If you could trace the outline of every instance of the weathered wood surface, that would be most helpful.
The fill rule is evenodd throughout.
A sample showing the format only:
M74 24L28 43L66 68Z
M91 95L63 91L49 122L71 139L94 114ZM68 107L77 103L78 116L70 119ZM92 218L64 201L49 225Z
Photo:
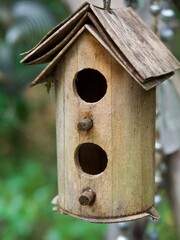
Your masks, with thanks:
M84 0L75 0L77 1L71 0L63 0L64 3L68 5L71 11L72 12L73 12L80 6L84 3ZM124 0L112 0L111 7L111 8L115 9L125 7L125 3ZM88 0L89 3L99 7L103 8L103 0Z
M28 52L22 54L27 54L27 56L23 58L21 62L26 63L33 61L33 63L37 63L35 61L35 59L40 57L47 53L49 51L53 49L58 44L69 34L70 34L73 29L78 27L80 28L76 30L78 30L83 26L77 22L79 21L81 23L84 16L89 8L89 4L86 3L72 15L63 22L58 25L47 34L35 47ZM77 24L79 25L77 26L76 26Z
M100 37L103 35L103 29L102 31L100 27L97 22L96 24L96 28L97 27L99 31L95 30L97 29L91 26L92 25L87 25L87 24L79 30L76 34L68 43L49 64L31 84L30 86L33 86L39 83L41 83L46 82L51 74L53 75L53 72L56 65L60 58L65 54L67 50L74 42L82 32L86 29L96 38L113 57L120 65L124 66L127 71L128 71L131 75L133 71L133 76L136 81L143 87L144 87L144 84L141 84L140 79L139 81L140 76L138 74L134 69L134 68L127 64L123 57L120 57L120 55L117 56L118 49L111 44L111 49L108 47L110 46L105 43L108 42L112 43L111 42L110 38L109 40L104 34L104 38ZM89 14L90 19L95 23L95 19ZM44 61L42 58L46 57L46 55L44 55L41 59L41 61L45 62ZM100 36L99 32L100 30L101 34ZM48 55L51 53L47 53ZM104 41L105 38L106 42ZM39 62L39 59L37 59L38 60Z
M57 55L48 65L36 78L31 84L30 87L31 87L37 84L38 83L42 83L47 82L50 76L53 75L54 75L55 67L56 69L56 64L60 61L60 57L63 56L68 49L74 42L77 37L78 39L78 37L85 29L85 27L84 27L79 30L79 31L68 43Z
M69 42L72 42L71 38L87 23L91 24L95 30L106 44L108 49L112 51L111 55L113 54L117 57L120 63L142 87L147 90L157 85L171 76L174 70L180 67L179 63L165 46L160 41L147 27L135 13L129 8L116 10L112 10L109 12L89 4L85 3L76 13L61 25L53 30L31 51L27 55L21 62L30 64L41 63L53 60L60 50L63 52L68 49L67 46L70 46ZM41 80L36 82L36 84L42 82ZM62 56L59 53L59 58Z
M61 57L65 54L67 50L84 30L87 29L102 45L111 55L120 65L124 66L124 67L131 75L133 72L133 76L136 81L144 88L144 84L141 83L140 78L140 77L133 67L125 61L123 56L121 57L117 54L118 50L117 47L114 46L109 38L107 38L100 26L96 22L95 24L96 20L91 14L88 14L89 18L93 21L96 27L96 28L92 26L87 24L79 30L76 34L68 43L58 54L50 63L41 73L31 84L30 86L33 86L39 83L41 83L46 82L50 75L53 74L54 68ZM41 61L45 62L43 58L46 58L46 55L45 55L41 57ZM106 43L107 41L110 45L111 43L111 48L108 47L110 46ZM47 53L48 57L52 53ZM153 85L148 84L151 86ZM98 31L96 29L97 27ZM102 37L103 34L103 39Z
M139 74L134 67L125 56L113 42L111 38L107 35L104 29L100 24L94 15L90 13L87 14L94 25L94 27L88 24L85 25L85 26L94 37L98 40L120 65L124 67L129 74L146 90L148 90L161 83L165 80L172 76L174 73L172 72L165 74L164 75L155 77L150 79L150 81L144 82L143 83L143 79Z
M146 90L150 89L155 86L157 85L170 76L171 76L171 73L161 77L152 79L151 81L144 83L140 82L141 77L139 75L135 70L132 65L126 63L129 63L123 59L125 58L119 54L119 56L117 53L118 51L116 47L112 44L111 45L111 50L108 44L105 42L110 42L112 41L104 36L104 38L100 37L103 35L103 31L101 31L101 36L99 33L96 29L90 25L86 25L79 30L76 34L67 44L49 64L36 78L31 84L30 86L33 86L37 84L47 82L51 76L51 75L55 74L53 73L57 63L61 57L65 54L67 50L74 42L82 32L86 29L98 40L117 62L125 68L127 72L131 74L136 81ZM93 22L93 19L91 15L89 15L90 18ZM40 59L42 60L42 58L46 57L46 55ZM98 24L96 24L96 27L98 27ZM52 53L48 53L46 54L50 54Z
M92 5L93 11L114 42L123 53L129 61L139 73L145 81L149 81L148 78L160 76L170 72L174 69L179 68L180 64L154 33L150 31L137 14L130 8L115 10L111 11L111 14L93 6Z
M154 154L155 90L153 89L148 92L144 91L132 78L111 56L88 31L84 31L78 38L61 59L57 68L55 77L56 81L57 123L57 144L58 167L59 201L58 207L59 211L81 218L91 221L108 223L126 220L130 220L149 215L148 210L154 205ZM105 96L99 101L95 103L88 103L82 100L77 94L73 81L77 72L86 68L98 69L105 77L107 82L107 91ZM78 146L83 143L94 143L100 146L106 152L108 159L107 167L103 173L96 175L91 175L84 172L78 167L75 153ZM92 206L82 206L77 199L82 195L83 189L91 188L96 193L96 200ZM94 125L92 129L87 132L79 132L77 129L77 124L87 112L92 117Z
M46 46L45 42L38 48L36 48L36 54L32 54L32 58L28 58L28 64L40 64L48 62L54 59L59 52L64 48L79 31L84 25L88 17L86 13L78 22L70 31L68 28L68 34L66 33L67 29L62 29L65 31L59 31L53 39L54 39L54 43L52 43L52 46ZM40 55L40 57L36 57L36 56ZM44 51L43 49L44 47ZM42 53L43 51L43 55Z
M89 13L87 14L94 25L94 26L87 25L87 28L99 41L113 56L130 74L132 74L135 80L141 83L142 81L141 77L139 74L128 60L122 53L119 49L114 43L112 39L107 35L105 30L101 25L97 18L93 14Z

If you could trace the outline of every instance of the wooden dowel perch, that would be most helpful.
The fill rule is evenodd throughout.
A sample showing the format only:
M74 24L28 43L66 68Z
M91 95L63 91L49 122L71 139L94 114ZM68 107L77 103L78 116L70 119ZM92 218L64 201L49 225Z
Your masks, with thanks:
M85 190L81 196L79 197L79 201L81 205L92 205L94 203L96 195L94 191L93 190L89 188L90 189Z
M84 118L81 122L78 123L77 127L79 131L86 131L90 130L93 126L93 121L92 120L88 118Z

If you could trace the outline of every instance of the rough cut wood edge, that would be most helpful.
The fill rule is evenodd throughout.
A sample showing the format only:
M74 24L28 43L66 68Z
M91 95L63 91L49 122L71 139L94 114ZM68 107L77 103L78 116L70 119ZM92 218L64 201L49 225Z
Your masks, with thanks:
M116 52L117 53L110 43L108 44L112 47L111 48L108 46L104 40L105 37L106 39L107 42L109 40L103 34L101 30L101 33L104 38L102 38L100 34L98 32L93 26L87 24L83 26L97 39L112 56L115 60L125 68L127 72L129 72L132 77L146 90L148 90L156 86L166 80L174 74L174 72L169 73L159 77L148 79L147 79L145 83L142 83L142 81L140 81L140 76L139 78L138 74L135 74L135 69L129 68L129 67L123 59L124 58L118 58L118 56L113 52ZM45 70L36 78L30 86L33 86L39 83L47 82L46 81L46 80L50 74L49 71L52 71L52 68L48 68L50 67L49 64ZM67 44L67 47L64 49L58 54L59 58L63 55L68 48L73 42L74 41L72 41ZM96 27L98 27L99 28L97 23L95 23L95 21L89 13L89 16L92 21L93 20L96 25ZM76 39L76 37L72 39L75 41ZM55 59L52 61L53 62Z
M90 7L90 3L88 2L84 2L76 11L65 19L65 20L58 24L49 31L35 46L31 49L27 51L20 54L22 56L26 55L30 53L34 50L41 44L46 40L60 28L67 22L71 20L71 18L72 18L82 10L84 10L86 12ZM93 6L98 8L103 9L103 8L96 6L92 4Z
M27 52L22 54L23 55L28 54L19 62L23 63L27 63L25 62L35 54L37 53L37 51L45 47L49 41L53 40L53 39L59 32L60 31L64 31L62 30L66 29L66 25L68 27L69 24L72 24L84 15L87 11L89 7L89 5L87 2L84 6L77 10L77 12L69 17L68 19L61 24L60 23L59 28L57 27L56 31L50 31L44 38L44 40L41 40L34 48Z
M152 88L158 84L162 82L161 81L157 81L157 78L156 80L151 82L151 85L150 82L147 84L142 83L142 79L141 78L131 64L127 64L128 62L129 61L125 61L125 58L119 54L117 54L119 51L113 44L109 38L108 40L108 38L101 27L93 16L92 14L88 14L89 16L89 17L95 26L95 27L92 26L87 24L85 25L87 30L98 40L111 55L117 62L125 68L125 69L141 86L142 87L146 90L148 90ZM98 31L94 28L96 27L98 30Z
M173 71L179 68L180 64L177 60L172 54L163 44L155 34L149 29L135 12L130 8L120 9L114 10L111 14L106 11L101 10L91 5L90 5L93 12L101 23L105 29L109 36L134 67L142 78L143 82L147 78L160 76ZM131 25L136 23L136 27L134 29ZM137 33L135 31L137 27Z
M117 50L112 51L109 47L104 40L93 27L87 24L85 24L79 31L58 54L48 65L35 79L30 85L31 88L37 84L46 82L52 71L53 66L55 65L60 58L67 50L73 43L82 32L86 29L96 38L111 55L117 62L123 66L142 87L147 90L151 88L146 88L139 80L139 79L135 73L135 70L131 71L125 63L122 57L120 60L114 53ZM91 16L91 20L96 21L92 19L92 17ZM106 40L108 41L107 38ZM152 84L151 87L152 89Z
M156 86L162 82L162 78L156 78L143 84L143 83L139 81L139 78L137 78L137 75L133 75L133 71L128 68L127 65L125 65L123 60L118 58L116 54L113 53L115 52L111 50L104 40L96 30L95 28L90 25L86 24L79 30L79 31L58 54L48 65L35 79L30 85L30 87L32 87L38 84L46 82L49 78L55 66L55 65L65 53L67 50L74 42L82 32L86 29L94 36L111 55L119 64L123 66L130 75L140 84L143 89L148 90ZM167 75L168 78L164 78L163 81L169 78L170 76L170 75ZM171 75L172 77L173 73L171 73Z
M138 79L136 80L142 82L143 80L141 77L130 62L128 60L114 43L113 41L108 35L105 29L99 21L97 17L94 15L90 13L88 13L88 15L90 19L96 28L96 35L99 34L97 35L101 36L113 53L114 53L121 62L121 63L128 72L132 75L133 72L133 78L134 78Z
M143 81L140 77L136 71L133 67L123 55L121 58L121 54L119 50L120 49L115 48L114 44L113 43L108 37L107 35L98 22L98 18L97 20L91 13L88 13L88 16L98 30L96 31L94 27L89 25L85 25L88 27L86 27L97 39L98 41L98 38L102 45L102 38L103 37L104 40L103 45L113 56L121 65L123 65L126 70L131 74L134 79L138 81L140 85ZM85 23L85 22L87 18L87 14L86 13L70 34L65 37L65 39L53 49L40 57L35 59L35 60L28 62L26 62L28 64L36 64L43 63L48 60L48 59L51 55L52 54L59 49L69 41L75 33L79 30L83 23ZM25 58L21 61L24 62L25 64ZM106 46L105 42L106 42L109 46ZM98 31L99 31L101 33L99 34ZM102 35L102 37L101 36L100 38L100 34Z
M160 84L165 81L170 79L174 74L174 72L171 72L162 76L151 78L148 82L148 78L142 86L145 90L148 90Z
M108 30L104 28L99 19L101 19L103 15L113 15L111 14L110 14L105 11L101 11L102 9L94 6L90 4L86 3L84 6L84 8L82 7L73 15L68 18L69 20L64 21L65 24L60 24L61 28L55 31L50 31L54 34L49 34L50 37L45 39L41 44L26 56L21 62L28 61L26 58L34 56L34 52L37 53L36 50L37 51L43 47L48 46L49 41L52 40L53 42L53 37L54 37L60 32L58 31L63 31L64 27L67 26L65 33L68 29L68 24L72 24L76 22L77 22L81 15L88 13L89 16L94 25L95 25L101 36L105 41L109 47L119 59L120 59L121 63L124 67L139 84L146 90L148 90L156 86L168 78L161 77L162 74L158 73L153 77L152 76L148 78L142 78L141 75L142 72L138 72L121 51L119 47L114 44L118 42L113 40L115 39L110 39L113 37L106 31ZM170 73L166 71L164 65L162 70L159 72L164 71L163 77L164 75L165 77L166 73L171 75L175 69L180 67L179 63L172 54L168 50L164 48L165 50L165 55L168 59L167 55L171 59L172 65L171 63L172 70ZM28 64L39 63L44 62L46 59L48 54L53 54L54 51L56 51L56 46L55 48L49 51L49 53L46 52L45 56L41 56L41 59L38 58L38 60L36 63L36 58ZM120 16L126 13L126 11L137 18L138 20L138 16L130 10L123 10L120 11L116 10L112 10L115 15L116 15L120 14ZM45 79L41 82L45 82L46 76L43 76L42 79ZM93 14L88 11L89 7L92 10ZM161 67L163 65L160 60ZM147 72L148 68L147 67L145 72ZM61 44L57 47L57 49L59 48ZM142 60L140 64L141 66L142 64ZM65 42L68 41L66 38ZM157 66L160 63L158 62ZM120 13L122 12L124 11L124 13ZM140 18L140 22L142 21ZM135 62L137 61L136 59Z
M48 76L52 73L49 71L53 70L56 64L60 59L59 59L66 51L72 44L77 37L85 30L85 27L81 28L80 30L71 40L58 54L48 65L36 78L30 85L30 87L32 87L36 85L36 84L43 83L47 81L47 76Z
M160 218L158 213L154 207L152 207L146 211L141 213L138 213L132 216L119 216L111 218L102 218L96 217L98 218L93 217L93 218L85 216L80 216L75 214L71 212L69 212L61 208L60 204L59 206L58 196L54 197L51 203L57 206L53 207L53 211L56 211L62 214L68 215L79 219L94 223L107 223L105 224L114 223L123 222L132 221L146 217L150 216L153 220L157 220Z
M87 24L79 30L79 31L68 43L58 54L48 65L35 79L30 85L30 87L32 87L36 85L36 84L43 83L47 81L47 75L48 77L51 73L53 67L57 62L60 58L67 50L73 43L82 32L86 29L96 38L111 55L116 61L120 64L132 75L132 71L130 71L124 64L124 60L122 63L122 59L119 59L109 47L103 39L93 27ZM151 88L146 88L139 80L135 74L133 77L143 88L147 90Z
M170 74L167 74L158 78L158 77L144 83L141 83L143 82L139 80L140 78L141 77L137 75L139 74L135 72L135 69L134 69L128 65L126 63L123 59L123 56L121 59L119 54L117 57L117 51L114 50L111 43L111 49L106 43L99 33L98 33L96 29L90 25L86 24L85 26L88 31L99 41L102 45L111 55L118 63L124 67L127 72L131 75L144 90L149 90L154 87L166 80L174 74L172 71ZM93 19L90 13L89 16L90 17L92 21ZM98 27L97 24L96 27ZM108 41L108 39L105 40Z
M142 80L141 76L136 71L132 65L114 44L110 38L109 39L105 31L105 30L98 20L93 14L89 13L88 14L88 15L95 27L92 26L86 23L86 27L89 31L104 47L118 63L122 65L126 70L138 83L143 89L148 90L160 84L164 81L169 79L173 74L174 76L174 71L167 74L165 74L161 76Z
M53 34L61 27L73 17L78 13L79 13L79 11L83 9L86 10L84 9L89 9L90 5L90 3L88 2L84 2L75 12L66 18L66 19L55 26L39 41L33 48L27 51L20 54L21 56L26 55L33 51L36 48L48 38ZM100 9L104 9L103 8L96 6L92 4L94 6Z
M61 51L75 35L83 26L87 19L87 14L85 14L82 18L77 24L62 41L49 51L48 51L44 54L38 58L35 58L35 60L33 60L25 64L31 65L32 64L40 64L45 63L49 61L52 61L53 57L55 57L58 52Z

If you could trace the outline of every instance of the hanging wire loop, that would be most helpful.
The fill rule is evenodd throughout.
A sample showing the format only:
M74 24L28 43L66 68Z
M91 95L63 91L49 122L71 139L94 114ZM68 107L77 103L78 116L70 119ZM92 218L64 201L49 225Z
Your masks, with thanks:
M111 0L103 0L104 4L104 9L109 12L110 12L110 10Z

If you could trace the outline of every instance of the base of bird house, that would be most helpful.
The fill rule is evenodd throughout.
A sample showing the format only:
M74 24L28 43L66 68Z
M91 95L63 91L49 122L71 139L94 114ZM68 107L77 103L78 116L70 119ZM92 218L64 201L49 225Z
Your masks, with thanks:
M151 208L145 212L144 212L129 216L116 216L104 217L88 216L79 215L68 211L60 207L58 200L58 196L57 196L52 200L52 204L53 204L57 205L52 209L55 211L59 212L59 213L67 215L80 219L90 222L95 223L104 223L106 224L124 222L131 221L139 219L146 217L150 217L154 220L158 220L160 217L158 213L154 207Z

